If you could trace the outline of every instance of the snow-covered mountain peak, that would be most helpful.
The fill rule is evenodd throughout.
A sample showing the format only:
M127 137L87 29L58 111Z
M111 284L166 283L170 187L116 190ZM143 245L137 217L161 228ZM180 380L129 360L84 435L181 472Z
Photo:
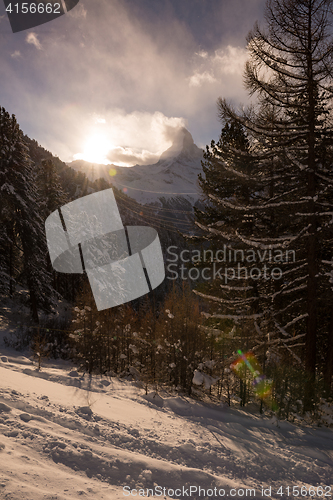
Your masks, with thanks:
M203 151L195 145L191 134L186 128L182 128L176 136L172 145L160 157L157 163L149 165L136 165L132 167L122 167L110 165L100 165L97 176L91 164L81 160L75 161L69 165L75 169L84 171L90 179L102 177L119 189L124 190L126 194L142 204L153 203L163 204L167 200L185 198L191 206L199 199L198 174L202 172L201 160L203 159ZM114 174L111 179L109 172L112 166Z
M193 159L202 158L202 151L194 143L192 136L188 130L183 127L176 136L173 143L171 147L166 150L160 157L159 161L163 161L168 159L177 157L181 155L186 158Z

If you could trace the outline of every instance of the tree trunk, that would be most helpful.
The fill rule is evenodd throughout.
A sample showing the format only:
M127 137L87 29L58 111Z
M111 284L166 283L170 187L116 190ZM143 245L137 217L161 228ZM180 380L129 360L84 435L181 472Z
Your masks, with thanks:
M316 193L316 182L315 171L316 167L315 146L315 103L313 73L312 48L312 18L310 10L308 24L308 45L307 66L308 86L309 124L308 147L308 171L307 194L311 198L308 204L309 222L310 223L307 256L308 271L307 292L307 311L308 315L307 324L307 333L305 341L305 365L310 377L310 383L306 386L305 409L311 409L314 387L316 367L317 315L317 239L316 235L317 229L314 198Z
M11 242L10 246L9 255L9 294L11 298L13 294L13 245Z
M332 383L333 369L333 311L331 311L330 322L330 328L328 334L328 341L326 359L325 361L324 376L325 394L328 398L331 394Z

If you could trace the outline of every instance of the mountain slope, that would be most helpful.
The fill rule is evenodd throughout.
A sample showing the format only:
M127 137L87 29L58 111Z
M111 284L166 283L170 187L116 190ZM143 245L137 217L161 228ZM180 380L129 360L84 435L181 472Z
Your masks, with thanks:
M192 486L192 498L246 497L280 499L289 497L288 486L292 492L294 486L312 493L318 488L318 496L330 497L333 461L333 430L328 428L303 427L234 408L197 402L189 398L164 392L147 394L137 383L111 377L80 375L68 361L47 361L41 372L33 365L28 353L18 353L4 348L1 339L8 327L4 318L0 316L0 372L2 391L0 398L0 498L11 500L74 500L81 498L96 500L119 499L125 496L148 496L147 489L153 489L157 498L188 498ZM165 495L159 496L159 488L166 488ZM216 487L221 495L210 493ZM207 491L199 496L199 487Z
M76 170L84 171L89 179L101 177L110 182L119 189L124 190L131 197L141 204L156 203L161 206L168 200L181 198L187 200L192 207L199 197L199 191L197 183L198 174L202 171L201 161L204 153L194 143L191 135L184 127L179 133L171 147L162 154L158 162L152 165L136 165L132 167L122 167L111 165L95 165L81 160L71 161L70 166ZM112 174L110 177L110 169Z

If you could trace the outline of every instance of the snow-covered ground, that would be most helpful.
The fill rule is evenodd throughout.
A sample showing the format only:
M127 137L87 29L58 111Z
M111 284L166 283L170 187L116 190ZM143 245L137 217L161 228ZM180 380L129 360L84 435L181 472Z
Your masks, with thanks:
M134 382L107 377L78 374L75 367L68 362L47 360L39 373L27 353L22 354L4 347L2 337L7 327L4 320L0 325L0 382L0 499L13 500L70 500L74 499L109 500L151 496L154 492L154 498L223 498L289 498L302 491L326 498L333 498L333 430L327 428L303 427L265 417L239 409L198 402L189 398L162 392L157 395L152 391L146 396L145 391Z

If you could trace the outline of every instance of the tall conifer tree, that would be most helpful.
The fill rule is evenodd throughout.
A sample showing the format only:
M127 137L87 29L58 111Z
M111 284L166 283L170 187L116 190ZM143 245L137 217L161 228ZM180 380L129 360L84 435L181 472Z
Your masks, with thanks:
M2 224L7 228L6 235L6 243L9 248L13 247L17 248L22 256L20 264L22 268L20 279L27 285L30 298L30 305L33 319L38 322L38 308L48 310L54 298L54 292L51 286L51 277L46 268L46 260L47 252L43 221L40 216L40 209L34 167L28 153L28 148L24 142L22 133L14 115L10 116L4 108L0 108L0 186L1 196L0 215Z
M247 38L250 58L245 69L245 84L250 94L257 96L257 104L238 114L223 98L218 100L220 118L225 122L232 120L245 128L252 144L257 163L249 178L257 183L259 196L253 203L223 198L211 192L210 196L221 208L221 217L231 210L244 216L254 216L254 226L240 226L232 233L239 241L262 251L275 248L295 250L296 261L283 266L283 277L266 291L266 301L260 298L270 339L280 343L288 350L291 340L304 335L305 345L300 359L314 381L317 368L324 373L327 386L331 386L332 372L329 368L333 353L332 286L329 280L332 269L332 225L333 193L332 148L333 144L331 107L333 84L332 62L333 48L331 33L333 1L329 0L269 0L266 5L267 31L262 30L257 24ZM206 229L224 237L218 222ZM310 409L313 392L308 391L306 405ZM213 149L214 161L221 160ZM238 158L234 155L231 163L235 165Z

